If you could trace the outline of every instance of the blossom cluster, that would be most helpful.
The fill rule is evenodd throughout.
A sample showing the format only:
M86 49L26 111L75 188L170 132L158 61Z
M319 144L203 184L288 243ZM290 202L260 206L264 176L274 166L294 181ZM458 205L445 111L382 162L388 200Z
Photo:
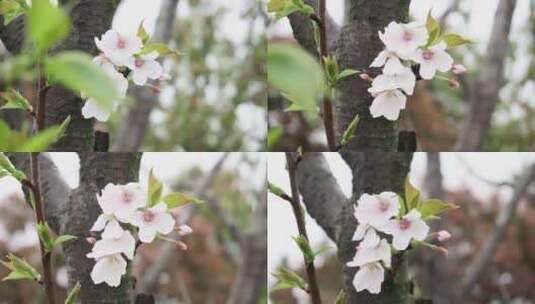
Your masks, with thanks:
M128 87L128 80L120 71L126 68L131 69L132 79L135 84L141 86L145 85L148 79L160 79L165 78L164 71L160 63L155 59L160 55L155 49L147 54L143 48L144 44L142 38L134 34L123 34L111 29L102 35L101 39L95 38L95 43L97 47L102 53L95 57L93 62L102 68L103 71L109 76L117 90L121 99L125 97ZM100 121L107 121L111 113L108 109L104 108L92 98L88 98L82 110L82 114L86 119L94 118ZM111 111L115 111L119 105L121 100L116 100L111 107Z
M419 64L419 74L422 79L430 80L434 78L437 72L448 72L454 65L454 60L446 51L447 45L445 41L438 39L428 31L426 25L415 22L405 24L392 22L385 28L383 33L379 32L379 37L386 47L371 63L370 67L383 68L382 73L373 79L372 84L368 91L374 98L370 108L371 115L375 118L383 116L387 119L393 121L398 120L400 111L406 107L407 96L413 95L416 82L416 78L411 67L414 64ZM458 65L458 70L465 67Z
M353 279L353 284L358 293L364 289L375 294L379 293L385 277L385 268L390 268L392 263L392 247L398 251L407 250L412 240L422 241L426 239L430 229L417 209L413 209L401 217L399 198L397 194L389 191L373 195L364 193L359 199L354 214L359 223L353 237L353 241L359 241L358 247L353 260L346 264L350 267L360 267ZM392 236L392 243L381 237L378 232ZM441 235L442 241L447 238L445 230Z
M103 231L100 235L101 239L94 242L91 252L86 255L96 261L91 273L91 278L95 284L105 283L110 286L115 287L119 286L123 275L126 274L127 260L133 260L137 244L133 234L137 231L137 236L140 243L152 243L158 235L166 235L173 231L176 223L165 202L160 202L149 208L147 191L137 183L131 183L124 185L117 185L109 183L102 191L100 195L97 194L97 201L102 211L90 231L97 232ZM185 235L192 232L190 227L183 225L177 228L180 235Z

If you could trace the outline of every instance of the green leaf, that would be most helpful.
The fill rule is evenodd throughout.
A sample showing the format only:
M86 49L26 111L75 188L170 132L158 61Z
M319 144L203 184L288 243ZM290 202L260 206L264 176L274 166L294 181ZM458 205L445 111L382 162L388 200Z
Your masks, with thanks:
M453 210L459 208L456 204L446 203L438 199L430 199L423 202L422 203L418 209L423 219L427 219L435 216L441 213L449 210Z
M152 168L149 173L148 184L148 207L151 207L155 205L160 202L161 197L163 190L163 184L155 177L154 173L154 169Z
M407 209L407 205L406 205L405 201L402 196L398 195L399 207L400 205L399 213L399 217L400 217L408 213Z
M9 23L22 14L25 13L26 9L28 8L26 3L22 1L18 0L0 0L0 15L2 15L4 19L4 24L6 27Z
M14 280L22 280L27 279L31 280L40 281L41 280L41 276L39 272L23 259L16 256L11 253L7 255L8 261L0 261L0 263L11 271L9 275L1 281Z
M54 126L46 129L42 131L31 137L20 146L16 148L16 152L37 152L46 151L49 147L60 139L64 135L65 131L69 124L71 120L69 115L60 126Z
M284 43L273 43L268 46L267 64L268 76L268 82L274 87L291 97L291 101L293 102L292 109L306 111L317 114L317 102L319 98L323 94L325 86L325 82L322 69L319 63L306 51L300 47L295 45Z
M87 96L92 98L103 108L112 112L114 103L121 98L109 76L100 68L92 62L92 58L87 54L77 51L66 51L45 60L45 71L50 81L57 82L69 89L77 93L84 92Z
M268 181L268 191L275 195L280 197L281 196L287 195L281 188L275 185Z
M440 25L437 20L433 18L432 14L432 10L429 10L427 15L426 24L426 28L428 32L429 34L438 28L440 28Z
M310 246L309 242L308 241L304 236L300 235L298 236L293 238L303 254L305 261L306 264L312 263L314 260L316 255Z
M409 210L406 211L408 212L412 209L417 208L419 202L420 192L420 191L415 188L411 183L409 177L406 178L405 187L405 201Z
M342 137L341 144L343 146L347 144L355 135L355 132L357 127L360 120L360 118L358 114L357 113L345 131Z
M16 169L7 156L2 152L0 152L0 177L7 176L7 175L12 176L18 180L19 181L26 179L25 173L21 171Z
M442 38L445 43L446 43L448 49L449 48L450 48L466 44L473 43L472 41L461 36L457 34L447 34L442 37Z
M193 196L188 195L183 193L181 193L175 192L177 193L173 193L166 195L163 199L163 200L167 205L169 210L170 209L177 208L191 203L195 203L198 204L203 203L203 201Z
M336 299L335 300L335 304L345 304L347 302L347 298L344 290L342 288L337 295Z
M79 292L80 292L81 286L80 282L77 282L70 292L69 293L64 303L65 304L76 304Z
M46 253L52 252L54 248L54 238L53 233L47 223L46 222L44 223L37 223L36 226L38 234L44 249Z
M62 236L58 236L54 241L54 248L58 246L63 244L64 243L77 239L77 237L72 235L60 235Z
M171 49L168 45L161 43L152 43L145 45L141 50L138 55L143 55L148 54L154 51L156 51L159 55L160 56L165 56L171 54L178 56L183 54L175 50Z
M293 13L298 12L308 16L312 15L315 12L312 6L308 5L302 0L271 0L268 4L268 12L275 13L275 17L277 20L285 17Z
M273 13L273 12L277 12L283 9L286 4L287 4L288 0L270 0L268 4L268 12Z
M284 133L284 129L280 126L276 127L274 127L269 129L267 136L267 151L272 151L277 143L279 142L282 137Z
M39 51L44 51L68 35L70 28L70 21L68 15L63 12L60 8L55 6L48 0L33 0L31 8L27 11L27 25L28 35L35 44Z
M346 69L344 70L338 74L337 81L337 82L343 79L356 74L360 72L358 70L350 69Z
M11 88L9 91L5 92L0 92L0 97L6 101L4 105L0 107L0 110L5 109L19 109L31 112L33 109L29 101L17 91L15 89Z
M440 41L440 37L441 31L440 24L433 18L431 14L431 10L430 10L427 15L426 28L429 34L428 39L426 46L427 48L436 44Z
M146 31L143 25L143 20L138 27L137 35L142 41L143 44L145 44L150 40L150 36L149 35Z
M271 274L277 279L277 284L273 287L273 291L286 289L297 288L306 291L308 290L308 285L304 279L299 275L291 270L284 267L280 267L276 272Z

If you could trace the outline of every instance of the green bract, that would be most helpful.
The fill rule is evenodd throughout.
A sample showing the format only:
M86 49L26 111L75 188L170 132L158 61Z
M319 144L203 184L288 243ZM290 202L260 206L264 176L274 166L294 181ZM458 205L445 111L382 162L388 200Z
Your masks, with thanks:
M28 35L39 51L44 51L68 35L70 28L70 21L68 15L63 12L60 8L55 6L48 0L33 0L31 8L27 11L27 27Z

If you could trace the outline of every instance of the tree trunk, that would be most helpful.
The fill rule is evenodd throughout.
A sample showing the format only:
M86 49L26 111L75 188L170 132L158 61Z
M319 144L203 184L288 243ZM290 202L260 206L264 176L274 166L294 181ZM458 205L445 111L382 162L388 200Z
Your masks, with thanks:
M70 284L72 287L78 280L82 286L79 297L79 301L85 304L132 303L133 279L130 273L131 262L129 263L128 272L122 279L120 287L114 288L109 287L104 283L95 285L89 277L95 261L86 257L92 246L86 240L90 229L101 211L95 196L109 183L120 184L137 182L141 155L133 153L89 153L80 153L80 186L72 194L65 216L63 233L78 236L78 239L65 246L66 263L68 268Z
M46 115L45 122L46 126L59 125L70 115L71 117L71 122L64 136L49 149L52 151L93 151L95 138L93 128L93 119L83 119L81 112L84 102L78 95L58 85L54 85L48 91L46 95ZM97 49L94 42L94 37L100 37L100 35L110 28L112 19L119 1L117 0L79 0L72 9L70 15L72 23L71 32L69 36L55 51L73 50L80 50L93 55L97 55Z
M341 70L349 68L358 70L367 69L377 54L385 47L378 36L378 31L382 31L391 21L404 22L408 21L409 8L410 0L386 0L382 1L350 0L348 23L342 28L336 54ZM349 77L341 82L340 91L337 107L337 129L339 140L357 113L361 118L357 128L355 137L341 149L352 151L368 151L372 150L389 151L395 151L397 144L396 123L382 118L373 118L370 113L369 108L373 99L368 90L370 83L357 77Z

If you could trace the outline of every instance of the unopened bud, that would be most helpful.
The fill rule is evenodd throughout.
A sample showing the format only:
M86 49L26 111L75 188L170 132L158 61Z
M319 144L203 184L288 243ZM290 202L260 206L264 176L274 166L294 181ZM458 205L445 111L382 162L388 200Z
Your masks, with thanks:
M373 80L373 79L369 74L365 73L361 73L360 75L359 73L359 77L363 80L365 81L372 82Z
M193 231L191 227L187 225L182 225L177 228L177 230L179 235L184 236L191 234Z
M188 248L187 244L183 243L185 242L178 241L178 245L180 249L184 251L188 250Z
M91 244L91 245L95 244L97 240L95 239L97 238L91 237L87 237L86 239L87 243Z
M454 89L456 89L460 87L460 83L457 80L453 79L449 79L448 82L450 87Z
M437 238L440 242L444 242L449 240L451 238L451 234L447 231L446 230L442 230L438 232L438 236Z
M457 75L463 74L466 73L467 69L463 64L454 64L452 68L452 72Z
M447 249L443 247L437 247L438 252L444 256L447 256L449 253Z

